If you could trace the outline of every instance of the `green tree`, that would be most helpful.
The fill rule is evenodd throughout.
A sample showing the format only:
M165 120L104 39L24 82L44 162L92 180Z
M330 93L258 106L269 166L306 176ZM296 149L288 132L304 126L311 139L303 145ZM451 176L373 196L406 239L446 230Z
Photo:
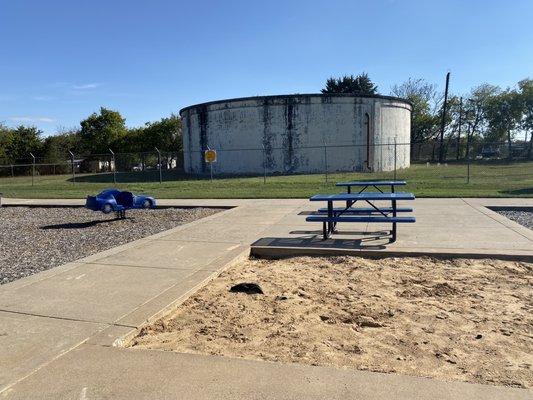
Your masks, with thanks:
M11 130L1 123L0 124L0 164L9 162L10 161L7 153L7 148L9 145L12 139L12 134Z
M472 89L464 105L465 115L464 114L465 123L469 125L471 130L471 135L480 135L487 142L491 140L489 133L489 122L487 118L487 111L492 98L502 92L501 89L496 86L488 84L482 84Z
M456 147L460 145L458 138L458 134L460 130L463 134L462 127L464 126L462 104L461 98L456 95L449 95L447 102L447 109L445 121L444 144L444 150L443 152L445 160L448 156L448 149L451 143L454 143ZM442 117L443 108L440 109L437 116L439 121L441 121ZM459 155L459 149L456 149L455 154Z
M499 87L485 83L474 88L470 92L463 104L463 123L468 127L467 131L466 150L466 158L470 157L471 153L470 149L474 143L490 142L489 127L487 116L487 108L491 98L502 92Z
M528 78L523 80L518 83L519 91L523 109L523 114L521 123L521 127L524 131L530 135L529 144L527 152L527 157L531 158L533 154L533 80Z
M137 127L133 128L128 128L126 135L121 138L115 143L116 151L124 153L137 153L148 150L143 142L144 140L144 127Z
M102 107L99 114L94 113L84 120L80 122L81 127L80 134L85 150L93 154L101 154L108 153L108 149L115 146L126 136L127 132L125 124L125 120L118 111L110 110Z
M326 82L325 88L320 91L324 94L333 94L337 93L356 94L377 94L377 87L371 80L365 72L355 77L352 75L348 76L346 75L341 78L330 77Z
M438 106L437 92L435 85L427 83L425 80L409 78L408 80L399 85L394 85L391 90L392 95L406 99L412 104L411 121L411 144L426 142L435 137L438 132L439 120L439 116L437 112Z
M142 142L147 150L156 147L163 150L170 151L181 151L182 143L182 130L181 119L176 115L172 114L169 118L163 118L159 121L146 123L142 133Z
M42 143L41 138L42 132L35 127L28 127L20 125L16 128L11 130L10 138L5 149L5 152L9 160L14 163L18 160L29 160L31 157L30 152L37 156L41 153Z
M68 129L70 130L61 129L58 134L45 138L43 146L43 156L45 161L53 163L58 162L62 162L70 158L69 150L75 154L79 154L83 152L83 145L80 131L76 129Z
M160 150L165 152L162 157L166 160L165 164L169 165L175 157L177 161L178 154L181 154L182 148L182 130L181 119L176 115L172 114L169 118L163 118L159 121L146 123L146 124L141 133L141 142L144 149L152 150L156 147Z
M486 115L489 127L488 132L492 141L502 141L506 139L508 143L509 153L508 155L509 159L513 159L512 146L512 141L513 131L520 126L522 120L523 110L521 98L518 92L514 90L508 89L496 95L489 98L486 104Z

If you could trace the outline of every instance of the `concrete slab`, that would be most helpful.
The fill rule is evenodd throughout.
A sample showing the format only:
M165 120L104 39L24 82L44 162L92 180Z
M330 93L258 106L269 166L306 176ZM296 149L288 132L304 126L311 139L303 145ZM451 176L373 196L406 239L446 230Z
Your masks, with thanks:
M418 257L427 256L451 258L494 258L504 260L533 262L533 255L525 254L520 251L498 250L472 251L471 249L410 247L404 248L398 247L390 248L384 245L366 243L362 245L358 239L335 239L327 241L295 238L262 238L253 244L250 252L252 256L260 258L278 258L300 256L335 256L346 255L360 257Z
M266 230L262 239L252 245L252 254L259 257L269 257L297 255L357 254L362 256L367 250L369 254L412 255L428 254L433 255L452 255L457 254L476 257L489 256L533 261L533 231L519 225L487 208L493 199L418 199L413 202L405 202L405 205L414 206L415 210L413 214L417 220L415 224L398 224L398 241L391 245L383 235L392 228L390 224L337 224L338 233L326 242L321 240L321 224L308 224L307 230L302 223L306 215L290 216L273 225ZM533 205L533 199L511 199L512 205ZM299 213L316 209L321 205L302 204L297 208ZM502 199L497 199L497 205L506 204Z
M0 390L32 373L44 364L51 361L80 344L89 336L103 330L107 325L101 324L48 318L4 312L0 311Z
M179 305L199 288L217 276L225 267L236 260L245 258L249 255L248 247L240 247L234 251L223 256L201 270L199 270L184 278L174 285L138 308L116 321L117 324L138 327L145 323L156 319Z
M455 382L446 382L414 377L299 365L275 363L147 350L124 349L86 345L82 345L3 393L5 399L21 399L34 398L37 387L41 399L185 399L192 400L199 399L362 399L371 400L389 398L401 400L442 399L486 400L490 399L523 400L531 398L531 392L526 390Z
M115 346L121 347L125 343L136 335L138 331L137 328L134 328L127 326L109 325L108 327L97 333L88 338L84 343L91 345L108 347Z
M419 226L414 226L414 224L406 224L400 226L401 237L398 241L397 246L418 246L431 244L431 247L449 247L479 249L489 249L491 248L533 250L533 242L510 229L502 229L502 227L481 228L477 227L456 227L442 226L437 229L435 227ZM459 231L461 236L458 239Z
M195 241L208 242L220 242L241 244L245 243L248 244L257 239L268 226L263 224L257 224L243 218L239 219L240 223L233 223L231 218L224 222L219 219L208 225L197 225L188 229L168 234L161 238L161 240ZM262 221L268 221L266 218ZM282 217L277 217L277 219Z
M481 202L479 199L474 199L477 201L469 200L464 201L480 213L483 214L498 223L510 229L531 240L533 240L533 231L505 217L490 209L490 207L495 206L502 206L499 202L495 204L491 201L492 199ZM533 201L520 203L513 201L506 205L509 206L517 206L528 207L528 205L533 208ZM514 198L509 200L515 200Z
M25 277L2 285L0 286L0 290L9 290L29 285L34 283L51 277L67 271L72 270L83 265L83 263L77 262L71 262L66 264L43 271L36 274Z
M159 268L178 269L195 271L207 265L223 254L239 247L239 243L227 242L194 241L180 240L168 240L164 237L156 241L147 242L105 258L98 259L95 263L101 264L114 265L139 266L149 268ZM187 230L180 232L185 240L187 238Z
M67 318L90 322L112 323L143 304L191 274L193 271L186 270L130 267L110 265L86 264L79 267L23 287L0 291L0 310L28 313L59 318Z

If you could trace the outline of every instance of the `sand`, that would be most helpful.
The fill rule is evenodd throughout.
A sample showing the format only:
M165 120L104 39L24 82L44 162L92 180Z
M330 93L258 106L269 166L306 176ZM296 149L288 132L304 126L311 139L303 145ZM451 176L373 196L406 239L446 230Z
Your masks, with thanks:
M531 387L533 383L533 341L532 264L492 260L441 260L426 258L390 258L373 260L353 257L312 258L300 257L281 260L248 260L229 269L195 294L169 315L142 329L127 345L133 347L330 366L517 387ZM254 282L260 285L265 294L230 293L230 287L240 282Z

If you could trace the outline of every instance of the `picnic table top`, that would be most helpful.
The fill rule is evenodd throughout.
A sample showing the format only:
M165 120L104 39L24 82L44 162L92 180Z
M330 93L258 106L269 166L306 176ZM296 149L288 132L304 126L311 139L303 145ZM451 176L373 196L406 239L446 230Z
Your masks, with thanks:
M406 185L406 181L351 181L349 182L340 182L336 183L336 186L389 186Z
M350 193L330 194L318 194L313 196L308 199L311 201L330 201L365 200L414 200L415 198L413 193L402 192L392 193L370 192L362 192L364 193L348 194Z

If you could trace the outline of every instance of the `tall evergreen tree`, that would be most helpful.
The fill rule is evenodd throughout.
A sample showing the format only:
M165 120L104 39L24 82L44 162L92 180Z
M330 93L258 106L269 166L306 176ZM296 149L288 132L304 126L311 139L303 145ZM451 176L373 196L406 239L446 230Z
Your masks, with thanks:
M344 93L349 94L377 94L377 87L371 80L365 72L355 77L353 75L345 76L338 78L331 77L326 82L325 88L320 91L324 94Z

